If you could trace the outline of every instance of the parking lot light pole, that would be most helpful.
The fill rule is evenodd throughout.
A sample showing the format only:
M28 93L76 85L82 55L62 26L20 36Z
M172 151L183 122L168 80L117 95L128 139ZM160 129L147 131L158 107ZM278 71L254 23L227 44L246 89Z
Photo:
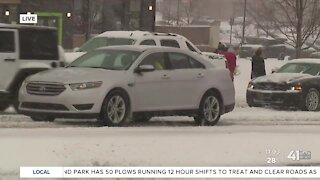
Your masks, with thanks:
M244 11L243 22L242 37L241 44L244 44L245 35L245 31L246 17L246 12L247 6L246 8L247 4L247 0L244 0Z

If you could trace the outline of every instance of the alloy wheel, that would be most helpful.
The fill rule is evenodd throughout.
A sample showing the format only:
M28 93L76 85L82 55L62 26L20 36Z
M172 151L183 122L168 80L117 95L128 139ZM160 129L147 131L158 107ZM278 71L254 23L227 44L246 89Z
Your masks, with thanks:
M116 95L112 97L111 97L107 105L107 115L111 122L116 124L121 122L124 119L126 111L126 105L124 100L121 96L117 95Z
M205 101L204 104L203 110L204 116L209 122L214 122L219 116L220 112L220 108L218 99L214 96L208 96Z
M316 111L318 109L319 103L319 92L315 89L311 89L306 96L306 107L308 111Z

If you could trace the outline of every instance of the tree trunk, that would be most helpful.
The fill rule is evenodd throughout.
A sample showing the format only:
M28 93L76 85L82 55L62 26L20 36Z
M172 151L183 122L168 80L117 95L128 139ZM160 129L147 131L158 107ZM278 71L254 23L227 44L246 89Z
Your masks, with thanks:
M297 23L296 29L297 31L296 53L296 58L300 58L301 56L301 50L303 45L302 38L302 31L303 15L303 0L296 0L296 7Z

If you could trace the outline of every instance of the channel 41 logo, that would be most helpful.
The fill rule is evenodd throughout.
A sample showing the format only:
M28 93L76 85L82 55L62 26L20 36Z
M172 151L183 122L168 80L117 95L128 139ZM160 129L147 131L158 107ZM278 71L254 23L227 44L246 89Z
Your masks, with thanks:
M290 159L294 161L305 160L310 160L311 158L311 151L294 150L290 151L290 152L288 156L288 159Z

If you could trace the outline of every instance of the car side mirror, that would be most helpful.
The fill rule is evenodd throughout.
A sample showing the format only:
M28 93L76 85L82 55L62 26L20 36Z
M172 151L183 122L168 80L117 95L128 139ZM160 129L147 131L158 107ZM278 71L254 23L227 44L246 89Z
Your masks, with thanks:
M271 73L274 73L280 69L278 68L273 68L271 71Z
M150 72L155 70L155 67L152 65L142 65L138 66L137 69L136 67L134 71L135 73Z
M73 50L73 52L79 52L80 48L79 47L75 47Z

